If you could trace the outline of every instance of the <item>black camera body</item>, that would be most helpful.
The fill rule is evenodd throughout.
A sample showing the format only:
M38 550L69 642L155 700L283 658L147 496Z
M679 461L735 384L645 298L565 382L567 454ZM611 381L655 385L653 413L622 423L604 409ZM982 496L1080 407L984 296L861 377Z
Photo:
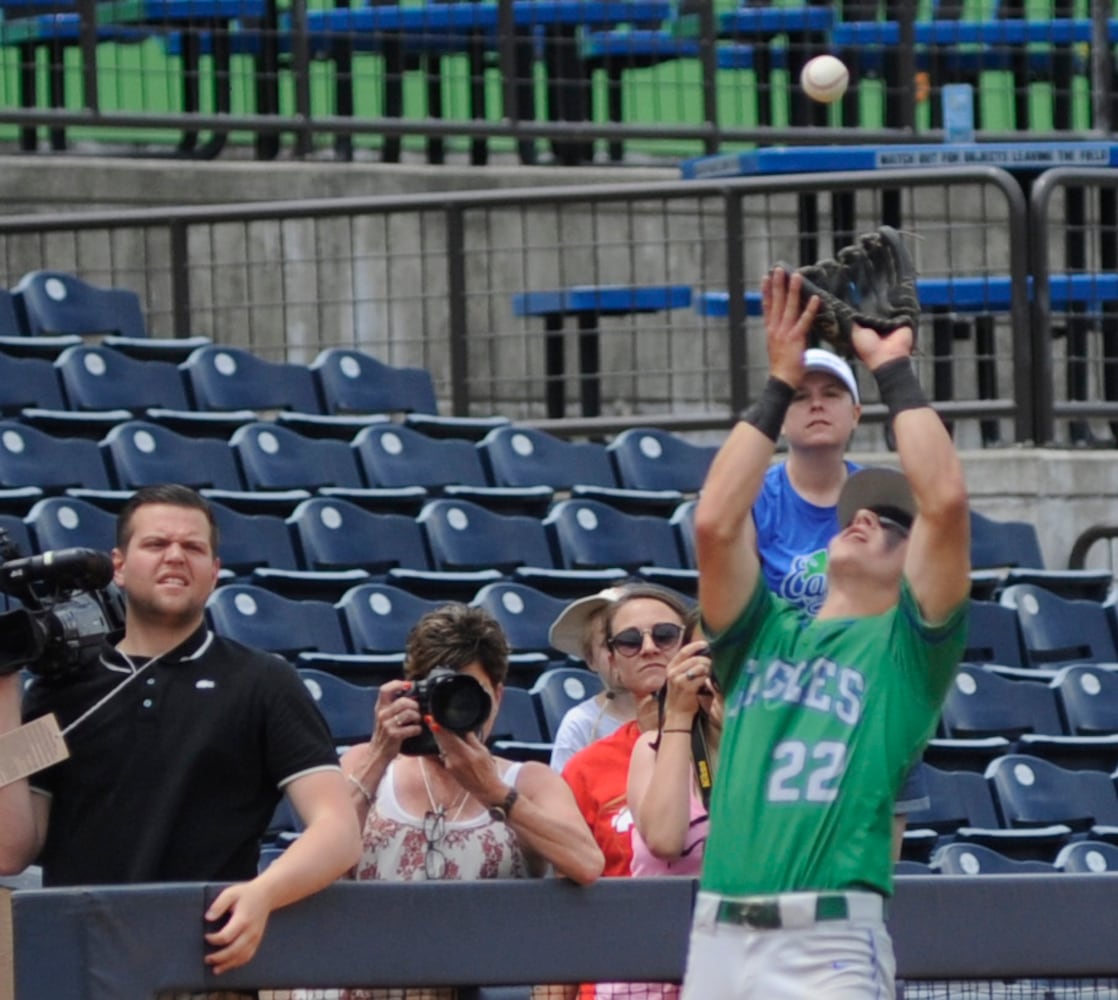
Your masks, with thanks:
M472 675L456 672L445 667L436 667L424 678L413 683L411 690L402 693L400 697L410 697L418 703L421 717L429 716L440 726L461 736L473 732L479 734L492 709L492 699L483 686ZM423 722L423 732L403 741L399 752L413 756L433 756L439 754L439 748L429 727Z
M0 528L0 592L19 599L22 607L0 614L0 676L26 668L45 681L67 680L95 662L105 640L117 641L124 632L124 599L118 590L110 586L113 575L113 562L107 554L86 547L57 550L22 559L4 529Z

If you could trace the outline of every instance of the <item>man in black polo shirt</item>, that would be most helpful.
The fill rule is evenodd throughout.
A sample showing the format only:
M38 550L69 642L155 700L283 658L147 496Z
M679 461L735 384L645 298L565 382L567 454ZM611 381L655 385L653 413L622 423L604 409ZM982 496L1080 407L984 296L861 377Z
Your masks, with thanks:
M256 953L270 912L321 889L351 868L361 852L359 831L328 728L295 671L281 659L214 635L204 626L204 607L218 576L217 532L208 503L190 488L168 485L141 488L120 512L114 556L115 581L126 594L126 636L79 676L57 682L35 681L22 700L24 721L53 711L66 734L70 758L0 790L0 872L13 875L38 860L47 886L165 881L232 881L205 914L217 927L205 936L211 948L206 960L217 973L245 964ZM265 872L257 875L258 845L280 799L286 793L307 828ZM20 725L20 679L18 674L0 677L0 733Z

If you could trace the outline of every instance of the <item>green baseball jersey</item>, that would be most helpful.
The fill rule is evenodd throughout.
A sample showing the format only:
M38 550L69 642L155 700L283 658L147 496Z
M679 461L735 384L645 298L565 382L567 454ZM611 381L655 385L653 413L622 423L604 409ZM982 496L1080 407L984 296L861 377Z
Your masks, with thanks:
M711 805L711 826L701 878L702 889L728 895L807 890L867 889L892 894L891 832L894 801L905 776L931 736L966 641L966 603L957 608L946 622L933 628L924 623L906 582L897 605L883 615L818 621L774 596L761 580L739 620L711 640L714 670L725 696L725 723Z

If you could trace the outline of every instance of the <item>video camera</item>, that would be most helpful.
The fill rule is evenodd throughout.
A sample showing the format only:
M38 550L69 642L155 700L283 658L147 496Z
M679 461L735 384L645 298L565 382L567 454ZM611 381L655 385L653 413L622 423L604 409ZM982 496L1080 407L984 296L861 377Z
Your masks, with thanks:
M116 642L124 632L124 602L119 590L110 587L113 575L112 559L105 553L89 548L68 548L22 558L4 528L0 530L0 592L17 598L23 606L0 615L0 675L15 673L25 667L41 678L54 681L68 679L94 662L105 639Z

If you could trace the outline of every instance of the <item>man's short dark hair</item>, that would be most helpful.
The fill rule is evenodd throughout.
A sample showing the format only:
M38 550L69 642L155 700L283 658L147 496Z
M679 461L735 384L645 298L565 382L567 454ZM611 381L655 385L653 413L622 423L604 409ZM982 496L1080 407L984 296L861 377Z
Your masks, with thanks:
M218 528L211 504L193 488L178 484L159 484L141 487L126 502L119 513L116 526L116 545L122 552L126 550L133 532L132 522L136 511L144 505L162 504L199 510L205 515L210 527L210 541L213 554L217 554L219 539Z

